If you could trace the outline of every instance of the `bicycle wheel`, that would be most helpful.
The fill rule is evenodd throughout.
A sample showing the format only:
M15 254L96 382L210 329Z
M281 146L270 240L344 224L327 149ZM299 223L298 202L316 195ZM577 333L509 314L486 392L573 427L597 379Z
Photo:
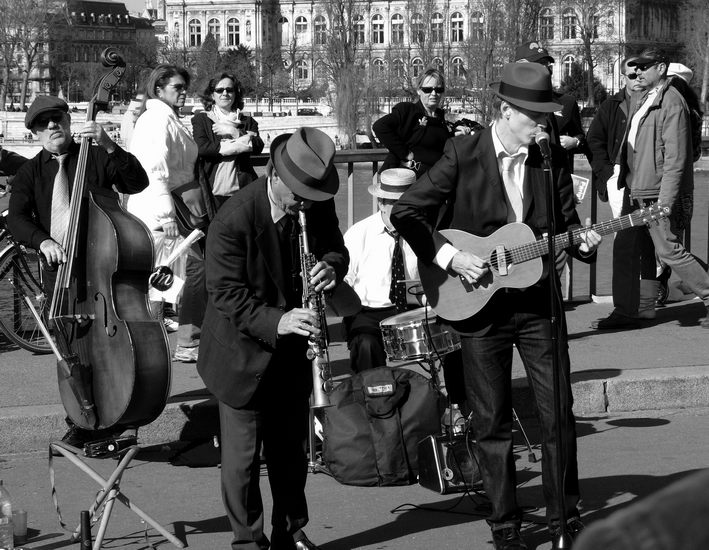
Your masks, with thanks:
M18 289L20 284L24 292L29 296L37 310L44 318L50 304L50 299L46 297L41 285L40 263L37 251L27 250L21 250L13 246L8 246L0 255L0 331L5 334L10 341L29 351L40 354L50 353L51 349L40 329L33 315Z

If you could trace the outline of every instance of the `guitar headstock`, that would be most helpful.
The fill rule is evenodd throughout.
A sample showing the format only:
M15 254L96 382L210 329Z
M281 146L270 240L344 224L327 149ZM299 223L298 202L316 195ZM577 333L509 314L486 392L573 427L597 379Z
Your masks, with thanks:
M670 215L670 208L666 206L663 206L658 203L655 203L648 206L646 206L630 214L630 215L633 220L633 225L643 224L647 225Z

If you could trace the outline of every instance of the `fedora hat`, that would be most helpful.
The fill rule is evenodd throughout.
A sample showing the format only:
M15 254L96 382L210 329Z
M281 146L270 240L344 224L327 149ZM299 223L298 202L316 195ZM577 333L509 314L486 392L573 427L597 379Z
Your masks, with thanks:
M335 146L331 139L323 132L315 128L298 128L293 134L283 134L274 139L270 148L271 159L278 176L292 192L305 199L316 201L323 201L331 198L337 193L339 186L339 178L334 165Z
M490 87L497 96L515 106L537 112L553 112L561 110L562 106L554 101L550 72L543 66L536 63L506 63L503 68L501 81L491 83Z
M412 170L404 168L390 168L382 171L379 176L378 181L368 187L369 193L378 198L397 200L416 180L416 173Z

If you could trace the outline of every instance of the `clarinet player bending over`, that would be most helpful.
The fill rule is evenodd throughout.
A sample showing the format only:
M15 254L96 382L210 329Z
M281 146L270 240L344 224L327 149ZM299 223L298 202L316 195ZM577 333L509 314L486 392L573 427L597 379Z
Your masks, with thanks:
M281 135L271 144L267 174L238 192L224 204L210 226L206 247L206 276L208 303L202 330L198 370L207 387L219 400L222 464L221 475L223 500L233 532L232 550L312 550L317 548L302 531L309 519L304 491L307 472L305 443L308 433L309 396L312 388L311 362L308 358L308 337L320 335L318 312L302 307L303 293L300 254L298 213L305 210L310 252L318 259L305 281L317 292L333 289L347 273L348 255L338 224L333 198L340 184L333 162L336 147L327 135L315 128L301 128L294 133ZM259 487L259 455L262 442L273 500L271 543L264 533L264 513Z

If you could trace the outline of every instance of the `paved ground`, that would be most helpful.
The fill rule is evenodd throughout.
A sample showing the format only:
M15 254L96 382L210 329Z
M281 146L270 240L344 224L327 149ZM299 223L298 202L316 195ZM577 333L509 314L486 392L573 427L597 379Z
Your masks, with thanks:
M310 474L307 487L311 520L306 532L324 550L403 550L446 549L486 550L491 548L489 531L481 516L485 514L485 496L440 495L416 485L400 487L353 487L341 485L325 474ZM701 468L706 468L709 427L709 408L623 414L598 415L580 419L578 424L580 478L583 498L582 513L588 524ZM141 452L122 480L122 491L141 508L195 550L227 549L230 541L230 532L219 497L219 470L216 465L198 468L179 465L175 447L157 446ZM0 456L0 475L10 490L17 505L28 511L30 540L21 547L27 550L48 550L75 547L60 528L51 502L47 460L44 452ZM528 510L523 532L533 550L547 550L550 546L543 519L539 463L529 463L524 447L516 447L520 504ZM77 523L80 510L87 508L99 487L62 458L54 461L61 509L67 522ZM143 526L135 515L118 503L110 520L104 548L147 550ZM160 549L174 548L151 528L148 532L150 543ZM106 477L115 463L110 460L92 460L90 464ZM267 511L271 508L266 476L261 477ZM533 421L525 423L534 442L537 438Z

